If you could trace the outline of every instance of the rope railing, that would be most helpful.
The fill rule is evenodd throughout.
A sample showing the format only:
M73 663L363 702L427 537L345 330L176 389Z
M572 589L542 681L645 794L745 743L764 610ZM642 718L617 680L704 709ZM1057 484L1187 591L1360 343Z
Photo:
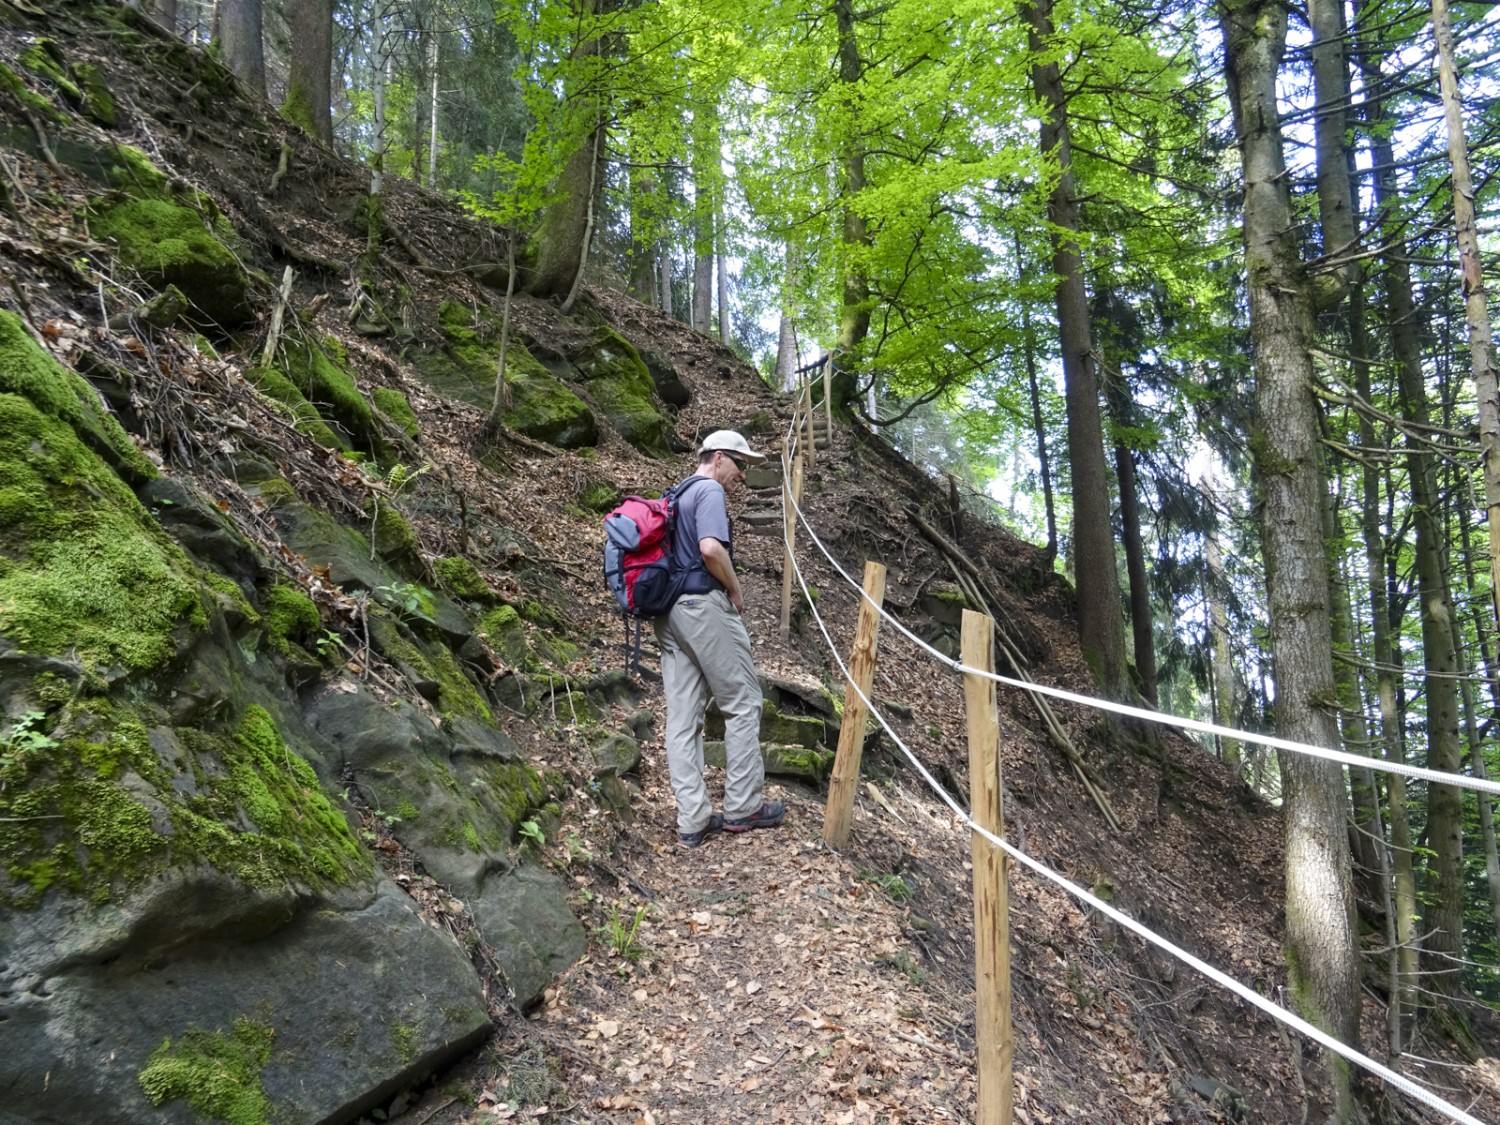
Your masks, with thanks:
M786 520L785 558L828 650L840 670L849 690L879 725L932 792L972 834L1039 876L1270 1016L1442 1116L1461 1125L1485 1125L1480 1120L1376 1060L1361 1053L1115 908L981 825L947 791L898 734L843 659L812 596L794 550L793 521ZM783 492L801 525L839 575L859 592L861 601L920 648L954 671L969 676L1136 718L1324 758L1352 766L1375 769L1500 794L1500 784L1363 757L1270 736L1172 716L1000 675L942 654L892 616L867 588L854 580L821 541L789 486ZM790 473L797 446L797 416L800 410L794 410L784 446L783 467Z
M1194 969L1278 1021L1299 1032L1429 1108L1462 1125L1484 1125L1483 1122L1388 1067L1354 1049L1155 932L1000 837L978 825L952 795L948 793L893 728L873 700L860 688L834 643L810 593L796 557L791 556L795 577L824 641L846 681L876 721L932 791L968 829L1011 858L1156 947ZM968 670L965 674L981 676L980 670Z
M1112 701L969 667L939 651L912 631L882 607L877 607L883 619L938 662L959 673L978 675L1002 685L1128 717L1203 734L1218 736L1332 761L1353 768L1368 769L1500 796L1500 782L1466 776L1299 742L1270 734L1247 731ZM816 533L795 498L792 503L797 520L838 574L865 599L860 584L838 562Z

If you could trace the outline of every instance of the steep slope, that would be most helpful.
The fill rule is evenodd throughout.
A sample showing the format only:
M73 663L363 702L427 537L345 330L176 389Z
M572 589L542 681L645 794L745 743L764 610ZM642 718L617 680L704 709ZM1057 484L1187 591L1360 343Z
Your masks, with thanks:
M773 707L762 727L792 819L783 830L677 850L652 677L622 671L619 620L597 576L598 517L621 493L661 488L686 473L697 437L725 425L772 444L790 412L729 350L615 294L594 289L571 318L545 303L518 301L504 434L482 436L498 358L502 240L439 197L393 182L372 244L363 171L265 115L212 60L164 37L126 7L70 2L45 23L0 4L1 252L9 293L0 321L0 807L3 1120L198 1120L349 1120L369 1110L434 1122L516 1117L563 1121L969 1120L973 1112L972 950L967 838L883 734L870 734L852 845L842 856L822 847L820 784L837 731L838 674L806 607L788 644L777 639L781 544L774 473L757 477L740 513L749 627ZM1024 875L1012 894L1020 1119L1300 1121L1320 1106L1316 1069L1271 1026ZM1279 829L1274 813L1190 742L1126 736L1080 707L1057 712L1122 825L1112 832L1023 697L1001 692L1009 830L1028 851L1264 991L1278 988ZM1068 590L1025 544L948 507L946 493L870 436L836 425L808 484L808 518L848 571L874 557L891 567L886 605L917 632L947 646L962 597L924 522L972 559L1035 679L1085 690ZM876 683L898 733L961 800L966 783L961 684L887 628ZM802 536L800 558L838 649L851 647L857 597ZM1453 1072L1488 1098L1481 1071ZM492 1027L492 1046L454 1067Z

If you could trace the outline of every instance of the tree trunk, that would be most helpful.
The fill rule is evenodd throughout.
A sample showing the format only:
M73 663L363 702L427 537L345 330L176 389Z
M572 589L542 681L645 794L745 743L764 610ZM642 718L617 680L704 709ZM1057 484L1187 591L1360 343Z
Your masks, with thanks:
M1157 706L1157 674L1154 650L1154 624L1141 526L1139 493L1132 451L1118 439L1113 445L1120 504L1122 533L1121 539L1126 558L1129 595L1128 601L1137 681L1141 694L1153 707ZM1123 428L1131 425L1130 395L1122 374L1116 373L1105 378L1106 397L1113 420Z
M162 27L175 35L177 33L178 9L177 0L146 0L143 6L145 12Z
M247 92L262 99L266 96L261 0L218 0L214 13L214 38L226 66L233 73Z
M1236 679L1231 656L1228 620L1225 596L1226 587L1219 534L1217 502L1212 484L1206 480L1200 485L1212 515L1212 523L1205 536L1205 560L1207 575L1205 596L1212 651L1212 680L1215 719L1221 726L1236 726ZM1241 761L1241 745L1239 741L1220 736L1218 744L1220 758L1228 764L1238 767Z
M713 302L714 267L712 217L703 220L702 226L695 224L693 278L690 325L693 329L706 335L711 331Z
M282 107L283 115L323 144L331 146L333 142L331 107L331 81L333 42L333 0L297 0L288 6L287 16L292 46L286 95Z
M372 21L372 41L370 54L374 111L374 131L370 161L371 168L370 195L378 198L383 192L384 162L387 145L386 97L388 74L388 62L386 40L386 0L376 0Z
M859 195L867 187L864 143L859 134L861 85L865 65L858 48L853 0L834 0L838 39L839 77L848 110L848 134L842 138L841 170L844 179L840 189L843 214L842 244L843 258L842 302L838 338L838 372L831 382L834 409L842 410L855 392L858 373L865 364L864 346L869 330L871 310L865 253L872 244Z
M1432 0L1431 17L1439 62L1439 82L1447 128L1452 169L1452 194L1471 355L1471 365L1479 409L1480 441L1489 533L1493 599L1500 599L1500 389L1497 372L1474 207L1474 194L1454 61L1454 52L1447 0ZM1500 600L1493 607L1500 622Z
M434 191L437 186L438 152L439 136L438 119L440 84L440 34L435 26L428 31L427 52L427 66L430 77L430 89L428 104L427 187Z
M1285 48L1287 9L1275 0L1230 0L1221 8L1229 87L1243 166L1245 243L1257 417L1251 445L1262 492L1261 518L1276 691L1276 732L1284 738L1329 747L1338 746L1338 732L1328 704L1334 699L1327 558L1322 535L1322 471L1311 353L1312 304L1297 256L1276 91L1278 72ZM1283 754L1287 955L1292 994L1305 1017L1352 1047L1359 1043L1356 937L1342 769L1331 763L1301 755ZM1337 1120L1354 1122L1358 1117L1346 1062L1325 1051Z
M1443 560L1447 549L1445 530L1441 525L1433 454L1408 433L1406 447L1424 667L1434 674L1425 679L1429 767L1457 773L1462 765L1458 707L1455 617ZM1419 312L1414 299L1405 241L1399 237L1401 194L1395 178L1394 150L1385 129L1371 129L1376 202L1381 211L1381 222L1393 235L1383 256L1387 315L1404 418L1421 428L1431 421L1421 355ZM1433 983L1439 991L1454 992L1460 983L1456 959L1461 956L1463 902L1461 791L1452 786L1432 785L1429 789L1429 842L1433 852L1434 897L1424 910L1425 950L1435 959ZM1362 54L1367 88L1381 89L1380 59L1374 55ZM1375 121L1385 120L1384 104L1376 103L1368 110Z
M717 235L716 253L718 333L721 341L727 345L731 342L732 334L726 240L723 203L721 193L716 207L715 224Z
M1390 600L1387 594L1387 551L1382 527L1380 470L1367 459L1363 475L1362 533L1366 552L1372 623L1372 657L1375 662L1381 743L1386 759L1394 763L1404 763L1404 730L1400 706L1399 655L1392 633ZM1405 1050L1400 1021L1415 1006L1418 965L1415 925L1417 910L1411 831L1406 805L1404 784L1394 777L1387 780L1398 987L1391 1003L1389 1047L1393 1060ZM1397 240L1384 257L1388 303L1386 315L1397 357L1418 343L1404 243ZM1365 108L1375 167L1376 200L1389 235L1396 236L1400 217L1384 212L1395 203L1394 156L1380 124L1385 115L1382 102L1370 101ZM1364 44L1358 52L1366 91L1383 88L1379 57L1372 47ZM1355 363L1356 392L1368 402L1372 399L1369 363ZM1360 414L1360 441L1368 448L1378 447L1372 421ZM1355 0L1356 23L1363 21L1365 3ZM1355 356L1371 355L1371 349L1363 343L1356 345ZM1398 289L1395 305L1389 302L1390 295ZM1406 310L1397 316L1397 304Z
M1049 567L1056 558L1058 551L1058 534L1046 431L1040 396L1036 356L1036 342L1031 319L1029 302L1022 301L1021 305L1022 325L1022 343L1027 374L1033 427L1043 495L1047 530L1046 558ZM1015 237L1017 263L1022 261L1022 242L1018 232Z
M1032 66L1032 81L1044 113L1040 133L1043 158L1057 163L1058 175L1048 200L1057 309L1068 418L1068 447L1072 478L1074 526L1073 544L1078 596L1078 628L1082 652L1101 694L1120 701L1131 697L1125 651L1123 617L1110 508L1108 471L1105 459L1098 385L1087 299L1078 240L1079 218L1072 169L1067 107L1056 62ZM1051 0L1025 5L1032 52L1051 50Z
M662 239L657 245L656 254L656 268L659 291L660 308L670 317L674 315L672 277L672 261L670 245L666 239Z
M537 296L567 298L582 275L593 218L594 195L602 179L602 163L606 153L607 121L597 92L569 89L560 111L564 119L558 126L577 141L553 186L554 201L545 209L536 237L537 263L528 291ZM589 72L591 61L604 52L603 40L595 36L577 44L572 56L578 74ZM578 0L580 21L601 11L600 0Z

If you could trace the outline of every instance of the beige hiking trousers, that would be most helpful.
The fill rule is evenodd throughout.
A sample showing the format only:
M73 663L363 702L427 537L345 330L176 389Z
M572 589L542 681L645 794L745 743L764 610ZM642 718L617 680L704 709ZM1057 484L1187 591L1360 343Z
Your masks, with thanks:
M764 767L758 740L763 696L753 664L748 633L725 592L680 596L668 615L655 619L655 629L660 645L667 714L665 738L669 774L677 805L679 832L691 833L705 828L713 812L703 775L703 715L711 695L726 719L726 779L723 813L729 819L751 815L761 807Z

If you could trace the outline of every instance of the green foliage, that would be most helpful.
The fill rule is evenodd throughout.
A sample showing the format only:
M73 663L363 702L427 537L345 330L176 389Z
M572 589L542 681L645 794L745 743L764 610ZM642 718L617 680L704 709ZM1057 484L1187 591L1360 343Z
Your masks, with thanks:
M623 913L620 904L613 904L605 918L604 923L594 931L601 938L612 955L630 964L638 964L645 954L645 950L638 940L640 926L649 909L645 904L636 909L632 917Z
M544 847L546 840L544 831L535 819L527 819L518 826L518 834L523 841L528 841L538 848Z

